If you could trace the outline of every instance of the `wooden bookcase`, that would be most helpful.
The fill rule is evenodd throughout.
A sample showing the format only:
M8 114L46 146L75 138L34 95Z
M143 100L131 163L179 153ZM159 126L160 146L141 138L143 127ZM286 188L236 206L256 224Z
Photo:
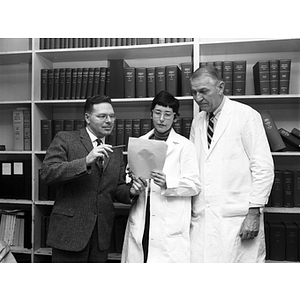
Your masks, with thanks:
M124 59L130 67L148 67L164 66L186 62L192 62L195 70L201 61L247 60L246 83L246 96L232 96L231 98L252 106L259 111L269 110L278 126L290 130L295 127L300 127L300 85L298 84L300 76L300 39L201 39L195 38L193 42L90 48L73 48L40 50L40 38L33 39L0 39L0 144L6 144L6 151L0 152L0 161L20 159L30 160L32 168L32 200L0 199L0 209L15 209L20 208L28 210L31 216L31 235L32 247L28 249L12 249L17 259L27 262L46 262L51 260L51 249L41 247L41 217L51 212L53 201L40 201L38 197L38 172L46 152L41 150L41 141L40 120L45 119L79 119L83 117L82 113L84 100L41 100L41 68L107 67L109 59ZM288 58L292 59L290 90L289 95L264 96L254 96L254 89L252 67L259 59L279 59ZM13 137L12 110L19 107L25 107L31 109L32 137L32 151L13 151ZM118 118L148 118L151 98L135 98L131 99L113 99L115 111ZM275 164L277 168L296 170L300 170L300 152L295 153L273 153ZM192 97L177 97L180 101L180 109L181 117L191 117L197 114L198 108L193 102ZM281 209L274 209L266 207L266 214L278 213L283 214L300 214L299 208ZM117 211L123 211L129 208L121 206L116 206ZM113 260L118 260L120 256L113 254L109 256Z

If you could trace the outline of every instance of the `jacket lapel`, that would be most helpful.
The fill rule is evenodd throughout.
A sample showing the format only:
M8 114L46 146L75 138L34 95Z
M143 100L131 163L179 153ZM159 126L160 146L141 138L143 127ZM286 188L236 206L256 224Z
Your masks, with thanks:
M86 128L82 128L80 131L80 139L83 145L86 149L88 153L93 149L93 146L90 138L86 130Z

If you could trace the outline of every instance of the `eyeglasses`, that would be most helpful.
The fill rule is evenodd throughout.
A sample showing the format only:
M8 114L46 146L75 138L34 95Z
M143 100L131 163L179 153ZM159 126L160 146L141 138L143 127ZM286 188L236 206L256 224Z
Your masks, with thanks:
M113 122L115 121L116 117L115 115L99 114L100 115L96 115L94 116L100 120L100 121L104 121L108 120L108 118Z
M153 117L157 118L161 118L162 115L164 119L167 120L171 119L174 114L175 116L175 113L170 112L166 112L164 113L158 110L152 110L153 114Z

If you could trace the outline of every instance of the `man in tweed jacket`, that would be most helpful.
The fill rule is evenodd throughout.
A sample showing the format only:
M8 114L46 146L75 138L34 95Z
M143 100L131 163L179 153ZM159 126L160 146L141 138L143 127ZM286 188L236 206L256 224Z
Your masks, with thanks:
M84 108L86 127L78 131L61 131L54 138L47 151L41 170L41 179L47 184L57 186L56 199L51 214L47 242L52 248L52 262L106 262L108 253L115 214L113 200L125 203L130 203L132 198L139 193L140 184L137 180L131 185L125 184L125 170L122 149L112 149L111 145L105 144L105 137L111 133L114 125L115 117L110 97L97 95L87 99Z

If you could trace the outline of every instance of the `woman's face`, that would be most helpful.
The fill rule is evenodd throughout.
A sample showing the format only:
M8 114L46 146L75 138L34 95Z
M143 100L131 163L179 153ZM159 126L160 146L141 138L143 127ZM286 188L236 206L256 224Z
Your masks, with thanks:
M169 130L173 124L175 117L175 113L174 113L172 108L159 105L156 105L152 111L152 116L154 128L160 133L163 133Z

